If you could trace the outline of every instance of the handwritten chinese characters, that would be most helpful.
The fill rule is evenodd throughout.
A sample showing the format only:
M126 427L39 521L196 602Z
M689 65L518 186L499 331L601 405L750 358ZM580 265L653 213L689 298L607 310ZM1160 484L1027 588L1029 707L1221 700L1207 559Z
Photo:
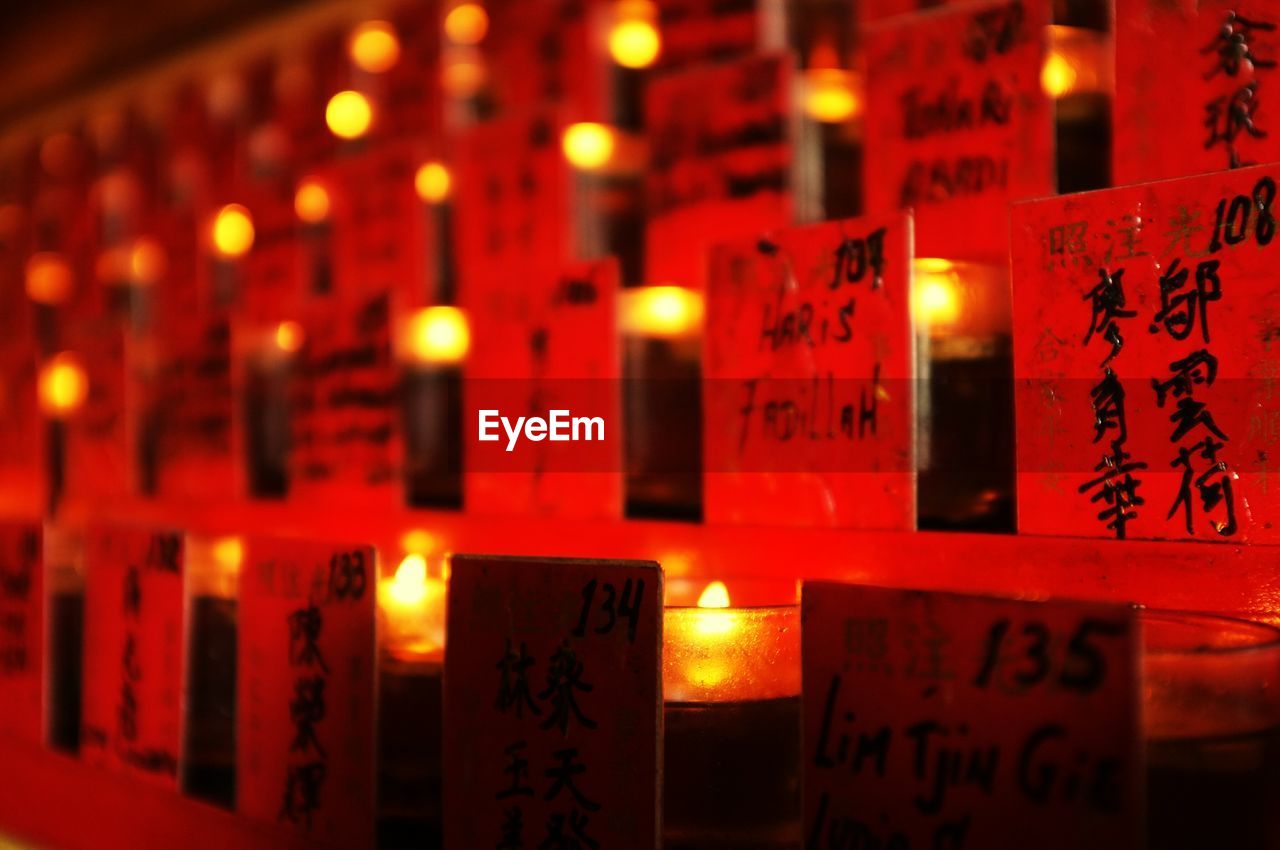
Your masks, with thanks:
M1125 606L1063 602L1038 603L806 581L803 589L804 745L806 847L863 846L914 848L1137 847L1140 825L1135 626L1133 611Z
M1280 125L1272 121L1275 91L1280 87L1276 61L1280 61L1280 12L1266 0L1199 0L1193 3L1167 3L1156 0L1118 0L1116 7L1116 74L1115 109L1114 183L1118 185L1252 165L1280 159ZM1162 47L1151 51L1153 41Z
M183 545L180 535L122 528L100 528L89 533L86 555L84 694L82 752L86 760L128 771L174 788L177 784L184 660Z
M1277 314L1273 264L1275 176L1262 167L1023 205L1014 212L1015 359L1018 378L1019 510L1023 532L1274 542L1272 516L1280 502L1271 474L1277 417L1272 411Z
M375 661L374 589L376 566L374 550L361 546L341 546L301 541L253 540L242 576L237 778L238 810L253 817L330 839L345 846L361 846L373 840L373 770Z
M720 521L900 528L914 528L913 421L913 343L910 314L910 218L900 214L788 229L759 239L718 246L712 253L704 379L706 507L708 517Z
M446 658L446 775L457 779L446 785L446 847L549 848L653 848L657 846L659 683L662 577L655 563L520 559L455 556L450 598L451 643Z

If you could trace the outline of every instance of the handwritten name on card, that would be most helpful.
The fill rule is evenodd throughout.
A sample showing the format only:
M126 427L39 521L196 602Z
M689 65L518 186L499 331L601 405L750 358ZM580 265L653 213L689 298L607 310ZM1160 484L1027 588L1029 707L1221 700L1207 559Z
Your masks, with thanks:
M1138 846L1141 825L1136 623L1132 607L1072 602L1033 602L807 581L802 589L804 710L804 813L807 848L865 845L908 848L1061 848Z
M814 524L874 528L913 528L915 519L914 468L914 340L910 315L911 227L908 216L893 214L789 229L755 239L718 246L712 251L703 389L706 512L709 520L754 523Z

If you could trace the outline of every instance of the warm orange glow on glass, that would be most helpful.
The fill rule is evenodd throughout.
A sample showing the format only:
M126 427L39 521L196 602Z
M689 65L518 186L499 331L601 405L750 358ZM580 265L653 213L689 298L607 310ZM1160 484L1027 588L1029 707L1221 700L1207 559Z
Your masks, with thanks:
M952 325L959 317L960 311L959 285L956 268L949 260L938 258L920 258L914 261L914 278L912 308L916 322L924 328Z
M465 313L456 307L446 306L436 306L421 309L410 318L408 340L410 354L415 361L425 364L446 365L455 364L464 360L469 349L470 341L469 325Z
M682 287L665 285L638 288L624 291L619 298L621 328L625 333L648 337L678 338L695 335L701 327L704 311L704 302L701 294Z
M824 123L842 123L856 116L861 109L852 74L837 68L812 68L805 72L805 97L804 102L806 114L814 120Z
M255 234L252 218L247 208L239 204L228 204L220 209L214 219L212 227L212 239L214 248L222 258L233 259L245 255L253 245Z
M615 144L614 131L604 124L589 122L582 122L567 126L562 138L562 149L567 160L574 166L583 170L593 170L601 168L609 162L613 155Z
M1110 61L1106 36L1095 31L1074 27L1054 25L1047 28L1050 47L1041 71L1041 83L1043 91L1051 98L1058 99L1073 94L1106 92L1110 87Z
M55 356L42 366L38 379L38 397L41 409L49 416L55 418L65 418L79 409L87 398L89 387L87 375L78 357L70 352L64 352Z
M661 52L661 37L656 24L656 10L650 0L620 0L615 6L615 22L609 34L608 43L610 55L616 63L628 68L639 69L651 66Z
M393 68L400 56L400 45L393 27L385 21L370 21L360 25L352 34L349 44L349 55L354 64L360 69L370 73L383 73Z
M367 98L358 91L346 90L333 95L327 104L325 116L328 129L340 138L350 140L358 138L366 134L371 126L373 118L372 106Z
M280 350L287 353L295 353L301 349L305 341L305 331L297 321L287 320L278 323L275 333L275 343Z
M455 51L449 51L442 63L442 86L449 95L459 98L471 97L479 91L485 82L486 71L481 56L470 48L465 48Z
M453 7L446 15L444 21L444 31L448 40L456 44L470 46L479 44L487 34L489 19L486 11L479 3L463 2Z
M39 252L29 257L25 272L25 289L29 298L38 303L49 305L63 304L70 296L73 288L74 280L70 264L62 254L55 252Z
M425 556L433 551L437 544L437 540L431 533L424 529L411 529L403 534L400 541L401 547L405 552Z
M151 237L139 237L134 243L129 255L129 265L130 279L139 285L146 286L155 284L162 278L167 267L167 259L164 249L157 240Z
M294 200L294 208L297 216L301 221L311 224L321 223L328 218L330 211L330 199L327 189L320 183L313 180L305 180L298 186Z
M449 171L443 163L436 161L430 161L419 167L415 174L414 183L417 196L426 203L435 204L441 203L448 198L451 188L451 176Z

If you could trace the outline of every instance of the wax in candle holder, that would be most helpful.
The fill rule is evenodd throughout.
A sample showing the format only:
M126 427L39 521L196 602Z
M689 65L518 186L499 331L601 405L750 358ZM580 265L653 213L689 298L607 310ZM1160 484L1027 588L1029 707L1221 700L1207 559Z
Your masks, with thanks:
M185 794L228 808L235 807L236 745L235 740L238 621L237 590L245 546L240 538L188 535L185 544L186 581L189 600L189 624L182 787Z
M1013 372L1007 271L988 264L923 257L915 261L912 309L920 345L917 426L919 524L921 528L1008 531L1013 530L1014 430Z
M1148 850L1177 850L1212 847L1261 850L1280 849L1280 670L1280 630L1264 624L1207 615L1144 611L1140 617L1143 633L1143 718L1147 768Z
M79 530L49 525L45 533L46 576L49 583L48 665L48 741L51 748L74 754L79 752L81 729L84 605L84 578L83 541Z
M410 532L404 541L417 550L406 555L393 576L379 581L378 597L382 639L379 666L378 816L377 843L380 850L423 850L442 847L442 737L443 731L442 684L446 586L443 578L428 576L426 557L432 542L428 533Z
M665 746L664 779L664 846L670 850L707 850L757 848L799 848L801 840L800 775L800 636L798 607L731 608L724 584L712 583L700 600L700 607L668 607L665 613L663 658Z

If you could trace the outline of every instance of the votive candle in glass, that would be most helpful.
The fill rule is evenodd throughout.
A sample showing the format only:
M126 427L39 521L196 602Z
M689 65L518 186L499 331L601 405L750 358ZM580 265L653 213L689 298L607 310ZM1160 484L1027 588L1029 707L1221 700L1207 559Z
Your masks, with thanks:
M715 581L704 589L695 607L669 607L665 610L663 660L665 747L664 778L664 847L668 850L775 850L801 847L800 764L800 729L801 693L799 608L794 604L766 607L731 607L727 587Z

